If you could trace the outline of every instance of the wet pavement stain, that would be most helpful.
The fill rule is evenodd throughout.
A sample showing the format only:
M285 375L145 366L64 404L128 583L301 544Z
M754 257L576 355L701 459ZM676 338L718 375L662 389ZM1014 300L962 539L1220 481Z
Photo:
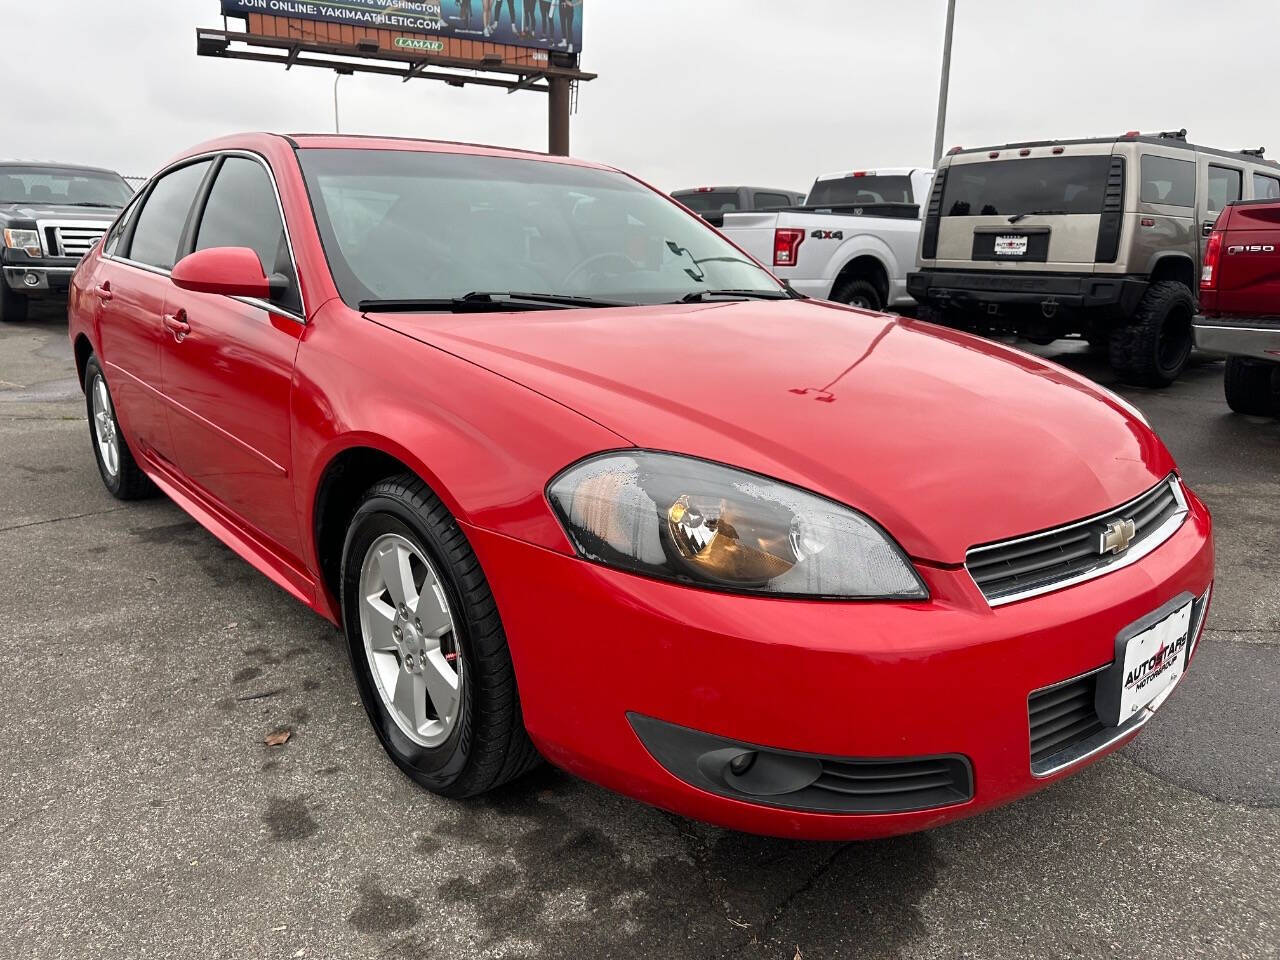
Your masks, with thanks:
M422 914L415 902L409 898L388 893L371 877L367 876L362 880L359 890L359 900L347 919L350 926L360 933L367 934L387 933L411 928Z
M271 798L268 802L268 807L262 818L274 841L290 841L303 840L315 835L319 830L319 825L310 813L304 798L287 799L281 798Z

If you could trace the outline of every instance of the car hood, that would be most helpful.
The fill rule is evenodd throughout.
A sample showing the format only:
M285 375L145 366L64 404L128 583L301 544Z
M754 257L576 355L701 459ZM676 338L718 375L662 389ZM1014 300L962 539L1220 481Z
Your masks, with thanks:
M28 203L8 204L0 204L0 218L8 221L17 220L62 220L108 222L114 220L121 208L111 207L87 207L50 204L32 204Z
M1074 373L1012 348L913 320L866 313L813 301L751 302L707 305L475 315L379 315L371 319L473 362L568 406L640 447L685 453L773 476L848 504L881 522L916 559L959 565L973 545L1031 533L1108 510L1152 487L1175 468L1166 448L1123 401Z

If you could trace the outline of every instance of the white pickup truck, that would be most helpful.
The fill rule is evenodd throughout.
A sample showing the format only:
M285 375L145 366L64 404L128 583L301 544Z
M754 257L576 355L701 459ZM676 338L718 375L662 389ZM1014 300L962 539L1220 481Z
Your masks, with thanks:
M914 303L906 290L906 275L914 269L921 226L920 209L927 204L933 179L932 169L889 168L835 174L818 178L803 206L779 212L726 213L722 232L803 295L875 310L888 309Z

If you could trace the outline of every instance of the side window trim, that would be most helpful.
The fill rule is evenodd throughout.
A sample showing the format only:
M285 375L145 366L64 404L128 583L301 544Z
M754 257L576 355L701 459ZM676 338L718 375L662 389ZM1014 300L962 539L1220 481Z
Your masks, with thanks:
M299 314L275 304L254 298L231 298L268 312L280 314L303 325L307 323L307 306L291 236L274 172L266 158L252 151L233 149L206 153L181 160L155 174L144 188L145 195L136 200L139 211L148 202L157 182L167 175L191 164L212 160L211 169L198 190L180 241L180 252L189 252L189 245L195 242L195 226L200 220L192 217L198 204L201 218L216 174L226 157L237 156L255 161L264 168L272 187L298 289L298 295L303 312ZM137 219L135 215L122 236L115 255L104 254L108 258L145 271L171 277L171 271L134 261L129 256Z

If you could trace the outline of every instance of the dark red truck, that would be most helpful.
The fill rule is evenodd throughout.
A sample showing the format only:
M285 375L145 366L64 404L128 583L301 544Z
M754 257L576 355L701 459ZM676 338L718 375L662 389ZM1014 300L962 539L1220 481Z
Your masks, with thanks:
M1228 203L1218 218L1206 246L1200 286L1201 316L1195 320L1195 340L1199 349L1228 355L1225 379L1226 399L1232 410L1242 414L1280 416L1280 200L1254 201Z

